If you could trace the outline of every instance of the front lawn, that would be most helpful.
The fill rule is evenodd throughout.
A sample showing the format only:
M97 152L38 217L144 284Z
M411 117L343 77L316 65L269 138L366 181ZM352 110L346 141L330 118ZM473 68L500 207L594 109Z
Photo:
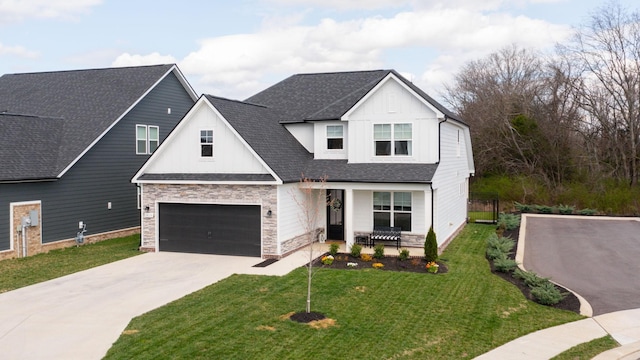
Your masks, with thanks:
M138 250L140 238L138 234L132 236L108 240L92 244L50 251L49 253L38 254L24 258L12 259L0 261L0 293L48 280L119 260L141 254Z
M437 275L374 270L350 270L320 269L313 278L312 311L323 312L329 319L321 323L326 327L316 328L287 319L290 313L304 310L306 295L306 269L298 269L283 277L235 275L156 310L134 319L107 354L106 359L341 359L469 359L527 333L582 318L578 314L542 306L526 300L517 288L491 273L484 255L487 237L495 227L470 223L440 258L447 261L449 273Z

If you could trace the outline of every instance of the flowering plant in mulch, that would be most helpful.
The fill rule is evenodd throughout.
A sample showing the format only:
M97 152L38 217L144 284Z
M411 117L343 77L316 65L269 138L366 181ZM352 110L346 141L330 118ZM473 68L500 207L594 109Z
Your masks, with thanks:
M377 262L372 264L372 267L376 269L380 269L384 267L384 264Z
M360 257L363 261L367 262L372 261L373 258L372 257L370 254L361 254L361 257Z
M358 266L358 263L354 262L349 262L345 265L350 268L354 268Z
M335 258L331 255L326 255L321 258L321 262L326 265L331 265L333 263L334 259Z
M431 273L437 273L439 268L439 265L434 261L427 263L425 267L426 267L427 271Z

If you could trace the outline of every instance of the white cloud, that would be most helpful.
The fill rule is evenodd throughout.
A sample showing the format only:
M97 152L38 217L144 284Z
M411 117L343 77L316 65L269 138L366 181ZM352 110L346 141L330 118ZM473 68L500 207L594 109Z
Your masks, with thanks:
M116 67L138 66L143 65L168 64L172 64L178 62L173 56L169 55L162 55L156 52L150 54L144 55L134 55L126 53L120 55L112 62L111 66Z
M444 82L450 81L461 65L468 61L480 58L503 47L514 43L527 48L539 48L550 47L569 36L571 29L567 26L553 24L540 20L487 9L501 6L502 0L490 0L475 7L453 7L435 2L429 2L430 9L399 12L389 17L379 16L342 21L326 18L315 23L302 25L300 21L276 23L270 23L258 32L207 38L199 40L199 47L177 62L197 91L233 98L244 98L294 73L390 68L418 75L415 83L431 94L440 91ZM384 60L401 53L406 48L424 48L435 54L435 58L413 59L404 63L423 63L409 70ZM147 55L123 54L114 62L115 66L173 62L173 58L155 53ZM451 0L457 4L476 4L476 0ZM372 3L382 6L392 2L379 0ZM315 3L315 0L306 0L295 3ZM277 0L286 3L293 3L293 0ZM363 6L370 3L355 1Z
M85 13L92 7L100 4L103 0L0 0L0 24L18 22L28 18L68 18Z
M8 55L15 56L23 58L28 58L32 59L38 57L38 53L33 51L28 50L21 46L7 46L1 43L0 44L0 55Z
M410 0L334 0L265 0L268 2L274 3L278 5L293 6L297 5L302 6L312 6L335 9L344 10L358 9L361 10L365 9L369 10L385 8L395 8L410 4L414 1Z

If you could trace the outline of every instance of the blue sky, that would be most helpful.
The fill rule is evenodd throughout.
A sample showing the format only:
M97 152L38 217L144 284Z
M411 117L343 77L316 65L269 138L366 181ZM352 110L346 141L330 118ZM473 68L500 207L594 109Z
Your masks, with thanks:
M565 41L577 26L585 23L590 15L607 2L592 0L241 0L236 1L90 0L0 0L0 74L165 63L177 63L197 92L242 99L294 73L394 68L436 97L464 64L514 43L522 47L549 52L556 42ZM632 10L639 10L634 0L619 0L622 5Z

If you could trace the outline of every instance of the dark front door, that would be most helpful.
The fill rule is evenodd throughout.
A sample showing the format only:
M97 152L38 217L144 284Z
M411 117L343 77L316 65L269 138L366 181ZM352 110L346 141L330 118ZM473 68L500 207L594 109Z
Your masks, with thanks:
M250 256L261 256L261 229L260 206L248 205L222 205L198 204L161 203L159 207L159 251L165 251Z
M332 240L344 240L344 190L327 190L327 239Z

